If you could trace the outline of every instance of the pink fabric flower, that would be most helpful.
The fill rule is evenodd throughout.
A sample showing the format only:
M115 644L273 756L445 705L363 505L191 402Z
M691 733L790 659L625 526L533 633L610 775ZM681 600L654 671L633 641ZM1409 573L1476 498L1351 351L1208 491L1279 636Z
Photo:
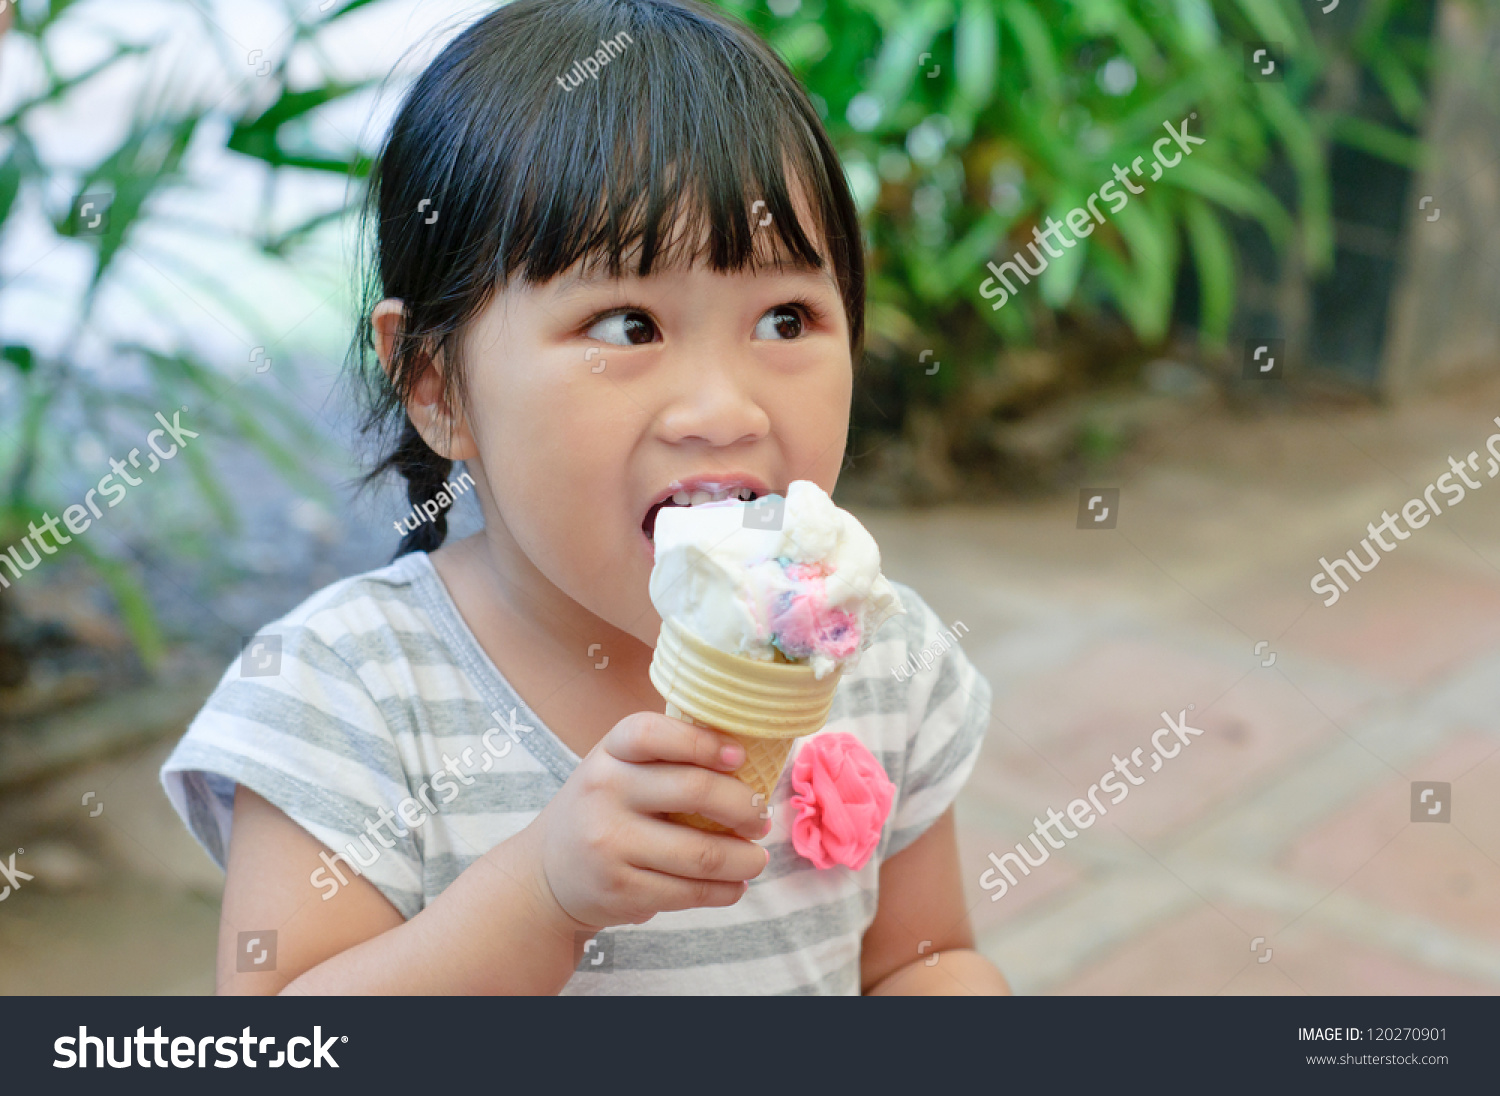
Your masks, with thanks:
M792 769L792 841L795 851L823 870L840 863L858 871L868 862L878 843L896 791L876 757L851 733L818 734L806 740L798 753Z

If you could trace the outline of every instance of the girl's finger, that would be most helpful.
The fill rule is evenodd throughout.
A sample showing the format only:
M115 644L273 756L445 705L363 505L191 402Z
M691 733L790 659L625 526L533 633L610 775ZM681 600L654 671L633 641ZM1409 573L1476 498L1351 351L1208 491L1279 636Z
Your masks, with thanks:
M626 806L642 814L700 814L751 840L758 840L766 831L766 822L749 786L731 775L692 765L668 764L636 765L620 783Z
M609 754L619 760L634 763L669 762L731 772L744 761L744 749L732 738L710 729L696 726L657 713L641 712L622 719L605 737L602 743Z
M634 844L635 852L629 859L635 866L688 880L731 882L747 881L761 874L769 860L769 853L763 848L737 836L706 833L686 826L654 819L647 819Z
M654 912L666 912L693 908L730 906L738 902L748 890L748 883L685 879L645 869L639 869L632 880L634 893L639 896L638 903Z

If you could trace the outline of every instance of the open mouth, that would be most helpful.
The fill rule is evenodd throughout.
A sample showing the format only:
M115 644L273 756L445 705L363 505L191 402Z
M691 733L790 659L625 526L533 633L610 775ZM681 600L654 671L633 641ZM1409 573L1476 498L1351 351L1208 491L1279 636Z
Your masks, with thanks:
M700 482L687 486L675 483L670 492L658 500L647 510L641 527L648 540L654 540L654 528L658 514L666 507L686 507L726 501L753 502L765 492L746 485L709 482Z

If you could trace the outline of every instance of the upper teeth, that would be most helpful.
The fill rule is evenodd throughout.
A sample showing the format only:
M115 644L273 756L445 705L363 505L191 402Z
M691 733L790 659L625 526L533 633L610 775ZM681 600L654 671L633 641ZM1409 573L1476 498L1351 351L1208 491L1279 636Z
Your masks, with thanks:
M748 487L731 488L719 487L711 490L702 488L691 491L678 489L672 496L670 501L679 506L695 506L703 503L724 501L732 497L741 501L749 501L754 498L755 492Z

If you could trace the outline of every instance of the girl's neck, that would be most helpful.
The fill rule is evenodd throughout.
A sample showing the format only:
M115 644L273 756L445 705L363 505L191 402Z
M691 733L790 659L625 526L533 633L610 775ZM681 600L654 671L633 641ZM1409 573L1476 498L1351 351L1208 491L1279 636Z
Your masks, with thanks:
M663 711L663 704L646 675L653 651L641 641L592 614L546 579L503 528L493 523L481 532L437 549L430 558L464 620L488 656L519 695L562 741L581 757L620 719L639 710Z

